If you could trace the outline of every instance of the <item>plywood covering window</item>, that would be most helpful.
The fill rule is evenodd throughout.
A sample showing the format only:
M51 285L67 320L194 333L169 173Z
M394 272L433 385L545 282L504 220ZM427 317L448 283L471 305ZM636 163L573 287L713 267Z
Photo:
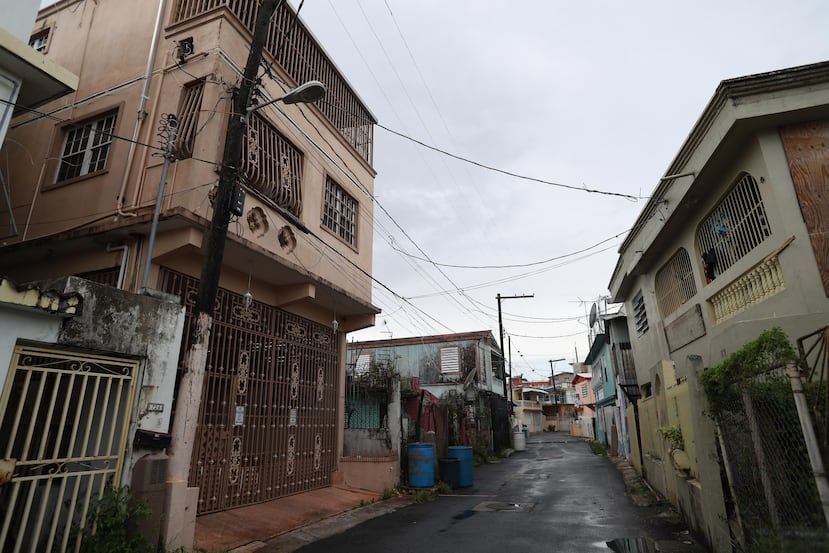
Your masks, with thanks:
M116 113L109 113L102 116L68 127L65 132L64 140L56 182L61 182L106 169L112 138L112 134L116 120Z
M442 374L453 373L460 373L459 356L459 346L448 346L439 348L440 364L440 370Z
M678 309L696 294L697 290L693 275L692 267L689 255L685 248L680 248L671 258L657 273L655 279L655 287L656 297L662 316L666 317Z
M356 233L358 202L331 178L327 176L326 183L323 211L322 224L345 242L352 246L356 246Z
M745 256L770 236L771 232L757 182L751 174L744 174L733 189L725 196L711 213L700 225L697 231L697 246L703 261L706 283L711 281Z
M184 159L192 157L195 140L198 129L199 117L201 109L204 89L204 81L200 80L185 86L183 90L178 113L178 129L175 150L176 159Z
M302 196L301 191L303 154L260 115L251 114L245 136L244 153L242 161L242 171L249 185L258 192L295 216L300 216L302 207Z
M637 333L640 336L644 334L648 331L649 327L643 296L641 290L633 298L632 303L635 325Z

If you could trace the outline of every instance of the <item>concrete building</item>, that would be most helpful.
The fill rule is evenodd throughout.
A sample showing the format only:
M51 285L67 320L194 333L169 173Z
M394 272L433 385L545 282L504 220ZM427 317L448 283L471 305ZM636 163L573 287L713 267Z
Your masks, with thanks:
M699 381L700 374L773 326L781 327L792 342L825 326L829 315L829 256L825 245L829 196L825 192L829 155L829 63L820 63L723 81L666 170L622 246L609 286L613 302L624 302L637 377L643 399L639 403L642 459L634 445L631 457L653 487L668 497L716 552L732 551L733 528L740 526L733 508L726 500L714 426L706 413L707 401ZM656 429L678 425L682 431L688 463L678 463Z
M415 427L423 412L420 399L421 392L461 414L462 424L455 428L456 435L451 438L455 442L447 445L471 445L476 439L485 439L489 448L499 450L509 446L511 436L509 431L508 410L504 394L505 378L503 357L492 333L488 330L450 334L348 343L348 359L355 375L365 373L376 367L392 366L400 379L403 398L402 426L404 439L423 440L423 435L418 436ZM436 428L438 452L450 439L441 428ZM421 420L421 428L433 428L434 420Z
M262 68L254 92L258 110L232 115L233 100L249 50L258 1L154 0L150 2L62 0L38 12L32 37L49 62L79 76L76 91L30 111L16 110L2 152L9 202L0 201L0 273L20 283L73 275L132 292L152 289L180 297L190 324L229 118L244 116L247 127L215 309L205 381L198 407L198 433L191 451L172 438L167 493L174 500L170 511L194 516L260 502L329 485L336 474L343 447L346 333L372 325L377 310L371 303L374 117L287 2L280 3L266 40ZM328 90L324 101L313 104L265 104L308 80L320 80ZM190 546L187 535L168 536L170 547ZM175 129L172 160L161 156ZM173 398L159 407L175 421ZM187 349L192 334L185 330L182 351ZM157 204L160 212L156 232L152 220ZM179 362L179 379L186 361Z

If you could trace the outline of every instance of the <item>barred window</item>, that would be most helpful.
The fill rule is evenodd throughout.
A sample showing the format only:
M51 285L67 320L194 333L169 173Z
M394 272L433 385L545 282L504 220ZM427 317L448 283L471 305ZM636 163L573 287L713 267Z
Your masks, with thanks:
M749 253L767 238L771 233L757 182L750 174L744 174L735 187L724 197L713 211L699 226L697 232L697 245L702 261L707 284Z
M192 157L195 140L198 129L199 116L201 110L204 87L204 79L190 84L184 87L178 111L178 128L175 149L175 157L178 159L184 159Z
M351 246L356 246L356 225L358 202L331 178L327 176L326 183L322 221L323 225Z
M46 28L32 35L31 36L28 43L30 47L42 54L45 54L48 50L50 34L50 29Z
M671 258L657 273L655 279L655 287L656 297L662 316L666 317L678 309L692 297L696 294L697 290L693 275L692 267L689 255L685 248L680 248Z
M96 118L67 128L56 182L60 182L102 170L106 168L117 113L109 113Z
M641 336L648 331L649 327L643 296L641 290L634 296L632 302L635 326L638 336Z
M249 185L258 192L295 216L300 216L302 204L301 191L303 157L301 151L296 148L260 115L253 113L248 116L248 124L243 148L242 171Z

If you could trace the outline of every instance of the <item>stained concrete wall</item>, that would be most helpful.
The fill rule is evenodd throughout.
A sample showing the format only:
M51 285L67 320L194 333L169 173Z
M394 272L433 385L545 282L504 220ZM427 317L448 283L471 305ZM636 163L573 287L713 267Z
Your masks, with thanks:
M174 389L184 322L184 310L176 297L168 295L149 296L134 294L74 277L68 277L44 283L46 287L81 294L84 299L82 314L66 319L58 335L56 343L68 347L84 349L119 356L127 356L140 359L141 365L139 371L128 439L129 446L128 457L121 480L122 484L130 483L132 466L137 459L153 450L143 449L133 450L131 446L136 429L165 433L169 432ZM150 403L155 404L155 410L148 409Z

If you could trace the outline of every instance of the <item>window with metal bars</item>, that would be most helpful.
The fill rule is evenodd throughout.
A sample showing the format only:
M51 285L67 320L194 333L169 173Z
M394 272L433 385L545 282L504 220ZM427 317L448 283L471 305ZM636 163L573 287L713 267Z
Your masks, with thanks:
M770 236L771 232L757 182L750 174L744 174L736 185L720 202L707 218L698 227L696 239L707 283L726 271L730 267L745 256Z
M656 273L655 282L656 299L663 318L666 317L678 309L697 293L689 254L685 248L680 248L662 268Z
M356 231L358 202L330 177L326 177L326 184L323 211L322 224L351 246L356 246Z
M301 215L302 197L301 191L303 154L294 146L261 116L255 113L249 115L242 162L242 170L248 184L255 190L295 216Z
M65 135L56 182L61 182L106 169L117 113L112 112L67 128Z
M28 43L30 47L31 47L40 53L45 54L48 50L50 34L50 29L47 28L31 35Z
M178 111L178 128L176 142L174 151L176 159L185 159L193 156L193 150L198 129L199 117L201 109L204 89L204 80L200 80L186 85L183 89Z
M632 302L635 326L638 336L642 336L648 331L649 327L642 291L640 290L634 297Z

